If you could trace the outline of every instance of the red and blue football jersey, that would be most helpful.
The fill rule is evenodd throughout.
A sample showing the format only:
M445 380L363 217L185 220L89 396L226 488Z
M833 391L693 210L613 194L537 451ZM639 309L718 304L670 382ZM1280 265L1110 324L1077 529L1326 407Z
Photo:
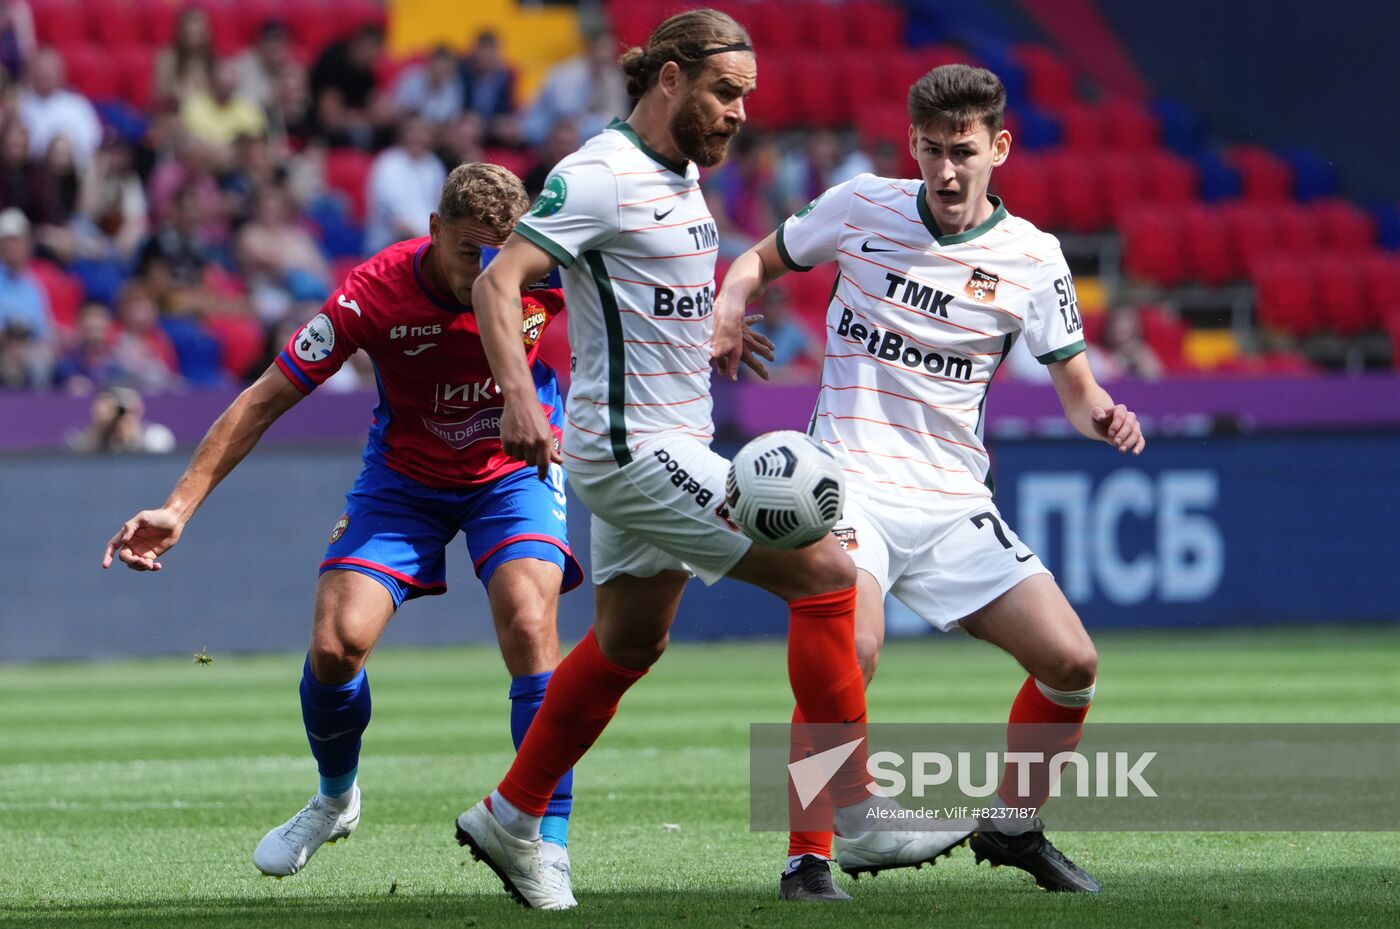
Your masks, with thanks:
M420 265L431 241L426 237L395 244L354 269L318 313L289 340L275 363L300 391L307 394L337 371L356 350L364 350L374 365L379 396L364 456L423 484L437 489L481 485L518 470L525 465L504 455L500 440L500 418L503 407L481 342L474 312L430 291ZM539 289L522 294L521 336L532 370L540 402L558 440L562 424L562 399L554 371L537 358L540 337L548 323L565 307L561 290Z

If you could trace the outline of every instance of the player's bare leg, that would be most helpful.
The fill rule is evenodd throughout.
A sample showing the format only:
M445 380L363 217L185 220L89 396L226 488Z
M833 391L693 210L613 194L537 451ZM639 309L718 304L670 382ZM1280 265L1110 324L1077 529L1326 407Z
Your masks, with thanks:
M1044 574L1031 576L962 622L963 628L974 636L996 644L1017 659L1029 674L1011 709L1009 751L1040 751L1048 758L1059 751L1072 751L1078 744L1080 728L1092 698L1097 670L1097 653L1077 615L1053 580ZM997 820L997 828L978 831L971 842L977 860L1018 867L1032 874L1043 889L1098 893L1100 887L1093 877L1069 860L1045 838L1037 816L1031 820ZM1048 795L1048 765L1032 766L1029 796L1021 796L1010 776L1004 778L998 796L1007 806L1040 808ZM1021 725L1041 723L1054 726Z
M560 659L557 625L557 610L563 573L557 564L533 558L518 558L499 565L490 578L488 592L498 642L506 668L511 676L511 725L513 740L518 748L542 703L548 682ZM571 770L557 784L541 824L542 843L540 849L544 877L552 886L551 897L562 903L573 903L571 864L567 848L567 834L573 799L573 778Z
M355 780L360 739L369 717L369 688L362 668L395 610L391 596L379 582L355 571L335 570L323 573L318 584L310 650L302 683L303 712L308 734L322 777L322 786L302 810L285 823L270 831L254 850L253 861L261 872L279 878L299 872L322 844L333 843L349 835L359 823L360 793ZM320 724L335 719L328 730Z
M570 767L610 721L622 695L663 654L688 575L679 571L663 571L651 577L619 576L595 587L595 626L557 668L539 713L501 787L514 795L508 800L501 789L457 818L457 838L496 873L509 893L522 905L544 909L566 909L577 905L571 892L565 893L543 857L540 829L541 816L558 781L557 768L544 769L540 766L564 754Z

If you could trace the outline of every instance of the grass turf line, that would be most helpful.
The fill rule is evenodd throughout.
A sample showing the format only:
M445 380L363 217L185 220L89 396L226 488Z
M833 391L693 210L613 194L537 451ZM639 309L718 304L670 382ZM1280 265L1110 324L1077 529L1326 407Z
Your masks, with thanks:
M546 920L562 926L820 926L840 924L982 926L1392 926L1400 909L1400 837L1395 834L1062 834L1058 844L1100 878L1107 892L1095 898L1044 895L1018 870L975 868L966 849L924 871L892 872L844 885L858 897L854 907L783 906L775 899L782 838L747 832L747 725L787 719L790 707L780 644L678 645L627 698L618 717L582 765L571 843L580 911L546 915L523 911L507 899L492 875L452 842L452 818L493 784L509 763L507 677L492 649L384 650L371 661L376 707L363 755L364 821L350 840L322 850L304 873L280 882L258 876L248 859L262 833L294 812L316 783L296 703L299 656L222 656L209 668L177 659L0 667L0 924L34 926L233 927L514 926ZM1097 637L1102 657L1095 721L1394 722L1400 719L1400 630L1379 627L1231 632L1103 634ZM944 636L889 645L871 694L872 719L883 721L1001 721L1022 676L1007 657L980 643Z

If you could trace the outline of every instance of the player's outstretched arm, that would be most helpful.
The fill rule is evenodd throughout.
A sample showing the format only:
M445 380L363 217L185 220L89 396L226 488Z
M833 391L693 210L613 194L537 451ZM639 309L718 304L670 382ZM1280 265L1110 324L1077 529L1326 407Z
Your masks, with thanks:
M1112 398L1095 379L1085 354L1081 352L1069 359L1049 365L1049 372L1066 416L1079 432L1087 437L1108 443L1123 453L1141 454L1146 443L1136 415L1122 404L1115 404Z
M135 571L157 571L161 569L160 557L178 542L185 525L212 491L255 446L268 427L304 396L276 366L271 366L222 413L199 444L190 462L162 507L152 510L143 510L127 520L107 544L102 562L103 569L109 568L115 557Z
M769 283L788 271L778 252L775 232L741 255L732 264L716 299L714 328L712 340L712 360L721 374L733 380L737 379L738 367L741 361L766 379L766 369L753 358L754 341L744 325L744 311L748 304L762 296ZM768 352L763 356L772 361L771 343L767 343Z
M521 338L521 291L529 284L548 274L557 263L549 254L518 234L512 234L497 256L478 277L473 287L472 298L480 335L493 375L502 395L503 405L500 428L503 449L506 454L536 467L541 481L546 478L550 463L562 463L562 457L555 447L553 434L541 408Z

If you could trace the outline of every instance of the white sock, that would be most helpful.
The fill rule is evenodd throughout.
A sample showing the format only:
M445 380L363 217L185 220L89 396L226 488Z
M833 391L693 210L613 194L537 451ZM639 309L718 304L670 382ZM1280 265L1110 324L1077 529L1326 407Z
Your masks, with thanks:
M806 853L802 855L789 856L783 874L785 876L792 874L798 867L803 858L808 857L812 857L827 861L831 860L828 856L818 855L810 853Z
M326 808L339 812L342 812L349 807L358 790L357 784L353 784L349 789L333 797L327 797L326 795L318 793L322 800L322 805Z
M490 798L490 810L501 826L517 838L533 841L540 839L540 825L542 817L527 814L512 804L497 791L493 791Z

